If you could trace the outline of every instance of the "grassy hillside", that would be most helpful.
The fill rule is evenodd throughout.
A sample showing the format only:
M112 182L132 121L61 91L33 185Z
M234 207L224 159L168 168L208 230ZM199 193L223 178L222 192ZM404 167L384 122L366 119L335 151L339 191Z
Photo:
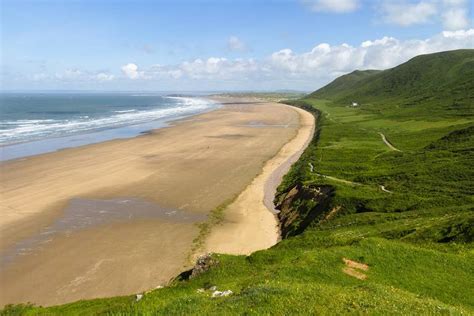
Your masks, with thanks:
M391 104L392 109L408 116L413 114L410 109L436 110L438 115L460 117L474 114L473 110L474 94L472 88L474 84L474 55L472 50L459 50L418 56L399 66L385 71L357 71L339 78L325 87L311 94L310 98L331 100L341 104L353 101L367 105L378 103L382 100Z
M176 281L169 287L152 291L137 303L134 296L84 301L46 309L29 306L10 307L2 311L4 315L23 314L27 315L162 314L352 314L356 313L413 315L428 314L474 315L474 199L474 125L472 93L474 89L474 50L464 50L417 57L393 69L379 72L357 72L339 79L305 98L291 102L316 114L318 130L313 141L280 186L276 200L281 210L282 230L287 238L271 249L248 256L213 255L220 262L208 272L188 281ZM220 290L232 290L234 294L228 297L212 298L208 289L214 285ZM348 100L361 103L358 107L349 106Z

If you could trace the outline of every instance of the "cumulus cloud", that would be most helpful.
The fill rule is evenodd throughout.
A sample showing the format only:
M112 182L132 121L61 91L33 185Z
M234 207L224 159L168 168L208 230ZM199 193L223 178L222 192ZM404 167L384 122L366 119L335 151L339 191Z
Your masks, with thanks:
M289 49L282 50L271 55L270 61L275 68L283 69L291 73L300 75L306 77L320 76L324 74L329 74L329 77L334 76L357 69L386 69L397 65L417 55L462 48L474 48L474 29L469 30L452 32L446 31L427 39L421 40L408 40L402 41L392 37L385 37L378 39L365 41L357 46L353 46L345 44L338 45L320 44L314 47L311 51L301 54L297 54Z
M389 23L396 24L402 26L408 26L416 24L422 24L431 21L433 17L437 14L438 10L436 4L433 2L423 1L416 3L401 2L397 1L396 2L391 1L385 2L382 6L382 11L384 20Z
M355 11L359 5L359 0L302 0L303 4L305 5L313 11L320 12L345 13Z
M272 86L298 88L307 87L315 89L341 75L357 69L385 69L393 67L417 55L462 48L474 48L474 29L469 30L445 31L428 39L402 40L392 37L383 37L378 39L363 41L359 45L319 43L307 52L297 53L288 48L277 51L260 60L248 59L228 59L220 57L212 57L205 59L197 59L186 61L176 65L154 65L142 71L142 75L138 76L138 65L130 66L132 77L153 80L192 80L201 82L208 81L249 83L253 89L256 85L268 83Z
M234 36L230 36L227 42L227 48L231 51L244 51L246 50L246 46L244 42L239 39L238 37Z
M139 71L137 65L133 63L129 63L127 64L122 66L121 69L122 73L128 77L129 78L134 80L143 77L143 72Z

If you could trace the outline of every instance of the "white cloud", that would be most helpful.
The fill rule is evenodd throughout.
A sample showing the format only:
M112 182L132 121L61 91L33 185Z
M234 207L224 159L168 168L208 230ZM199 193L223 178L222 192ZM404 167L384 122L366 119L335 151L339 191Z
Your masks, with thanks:
M472 40L474 39L474 29L471 29L467 30L447 31L442 32L443 37L449 38L453 38L457 40L462 40L471 41L470 43L472 44L468 45L470 44L465 45L468 46L465 48L473 48Z
M121 69L123 73L124 74L129 78L134 80L139 78L143 76L143 72L139 71L138 72L138 67L136 64L132 63L128 63L128 64L122 66Z
M468 28L470 24L469 17L469 1L465 0L425 0L414 2L409 2L406 0L395 1L397 0L383 0L380 10L384 21L388 23L403 26L408 26L427 23L442 22L444 29L449 30L456 30Z
M282 50L271 55L270 62L277 68L284 69L294 74L296 73L302 76L316 77L325 74L330 74L328 77L358 69L384 69L393 67L417 55L462 48L474 48L474 29L469 30L453 32L446 31L442 33L425 40L410 40L402 41L392 37L384 37L380 39L365 41L358 46L353 46L345 44L331 46L327 44L320 44L316 46L309 52L297 54L288 49Z
M149 79L190 79L194 80L205 79L220 79L222 80L235 78L238 75L245 76L252 72L256 71L258 67L257 63L252 59L239 59L229 60L225 58L215 57L211 57L207 59L202 59L198 58L190 61L185 61L177 65L164 66L155 64L145 71L142 77Z
M244 42L241 41L238 37L234 36L230 36L227 42L227 46L230 51L244 51L246 50L246 46Z
M359 5L359 0L302 0L303 4L310 8L312 11L321 12L346 13L355 11Z
M382 11L383 17L385 21L392 24L396 24L402 26L408 26L416 24L421 24L429 22L434 17L435 17L438 11L436 4L433 2L423 1L416 3L412 3L396 1L397 2L387 1L382 6Z
M257 63L251 59L240 59L230 60L223 58L211 57L206 60L196 59L190 62L186 61L180 64L178 67L182 74L191 78L196 79L213 77L214 78L219 78L223 79L232 77L238 74L248 73L257 70Z
M167 82L172 79L182 82L191 82L202 83L207 82L232 83L234 88L239 88L234 83L239 83L247 89L255 89L262 85L273 87L304 88L315 89L341 75L357 69L385 69L393 67L417 55L463 48L474 48L474 29L461 31L446 31L427 39L402 40L392 37L384 37L377 39L364 41L357 45L342 44L338 45L332 45L325 43L316 44L310 51L298 53L288 48L277 51L262 60L246 59L235 59L231 60L220 57L215 57L185 61L176 65L156 65L144 70L140 78ZM134 65L133 70L138 72L138 66Z
M443 2L444 6L442 15L441 16L444 28L447 30L458 30L468 28L470 23L469 18L469 11L468 2L464 0L444 0Z
M110 81L114 79L116 77L113 75L102 72L95 75L95 78L99 81Z
M357 45L341 44L333 45L326 43L317 43L313 48L303 52L297 52L289 48L285 48L271 53L266 57L258 60L252 59L229 59L221 57L199 58L172 65L161 65L157 64L147 67L142 67L133 63L125 64L120 70L126 75L119 79L111 73L104 71L91 72L86 70L69 69L59 73L50 73L41 71L28 77L32 82L50 82L56 84L62 82L73 84L92 82L108 82L112 80L117 80L126 86L133 84L128 80L118 80L124 78L135 79L136 86L160 87L165 86L183 90L190 87L209 90L217 87L231 89L271 89L284 88L313 90L318 88L339 76L357 69L387 69L404 62L417 55L464 48L474 49L474 29L467 30L445 31L425 39L401 40L394 37L384 37L363 41Z
M468 13L467 9L461 8L451 8L447 10L442 14L443 24L446 30L457 30L462 29L468 27L469 23L468 17Z
M77 69L66 69L65 71L58 73L55 74L55 77L60 80L72 80L81 79L84 75L85 74L81 71Z

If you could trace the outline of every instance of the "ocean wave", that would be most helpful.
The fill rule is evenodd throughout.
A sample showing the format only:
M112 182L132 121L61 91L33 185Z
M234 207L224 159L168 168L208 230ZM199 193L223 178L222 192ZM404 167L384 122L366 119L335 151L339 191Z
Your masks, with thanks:
M119 110L113 112L115 113L128 113L135 112L138 110L134 109L130 109L132 110Z
M9 144L50 137L55 137L105 129L107 129L150 122L152 121L201 112L217 106L216 102L204 99L180 97L168 97L178 101L163 108L158 108L143 111L131 110L116 111L113 115L105 117L94 118L90 118L86 115L78 118L61 120L47 119L41 120L37 119L25 120L8 121L0 123L0 144L4 145Z
M44 120L36 119L26 119L24 120L19 120L11 121L1 122L2 125L14 125L35 124L39 124L48 123L56 121L57 120L49 119L42 119Z

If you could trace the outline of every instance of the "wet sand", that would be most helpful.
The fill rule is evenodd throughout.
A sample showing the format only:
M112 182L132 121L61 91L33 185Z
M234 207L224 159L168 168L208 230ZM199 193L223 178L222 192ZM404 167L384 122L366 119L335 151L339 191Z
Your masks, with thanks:
M81 299L138 293L161 285L190 265L189 258L193 240L199 233L196 223L201 222L211 210L242 192L262 170L264 163L277 154L284 145L295 137L299 129L300 116L294 108L277 104L230 100L223 108L174 123L171 127L160 129L132 139L117 140L1 163L0 249L1 253L0 282L0 304L28 302L44 305L58 304ZM112 204L132 200L131 208L118 207Z

